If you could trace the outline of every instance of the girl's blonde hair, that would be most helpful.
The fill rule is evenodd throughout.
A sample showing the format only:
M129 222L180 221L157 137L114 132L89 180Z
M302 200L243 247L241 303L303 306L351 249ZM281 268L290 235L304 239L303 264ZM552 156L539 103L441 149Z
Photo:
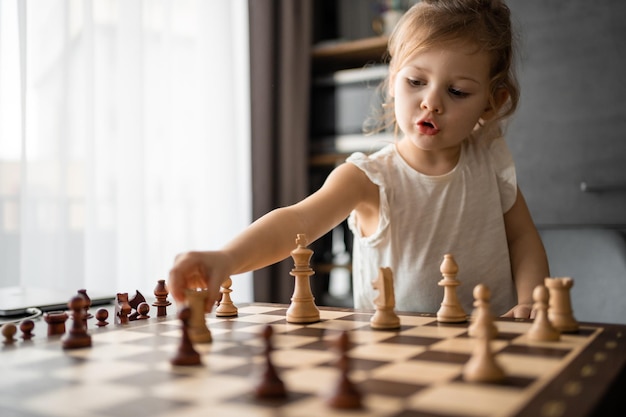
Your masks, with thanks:
M476 52L488 52L491 57L490 105L495 108L500 104L497 115L488 121L482 121L474 135L484 137L489 131L488 136L493 137L501 134L500 122L516 111L519 100L519 86L515 77L513 48L514 40L509 9L503 0L422 0L407 11L397 24L388 41L389 67L389 75L380 88L383 96L383 110L373 125L364 127L366 131L373 133L392 128L397 131L392 97L388 95L389 83L401 67L418 52L434 47L461 40L476 46ZM496 103L497 93L503 89L509 95L504 103Z

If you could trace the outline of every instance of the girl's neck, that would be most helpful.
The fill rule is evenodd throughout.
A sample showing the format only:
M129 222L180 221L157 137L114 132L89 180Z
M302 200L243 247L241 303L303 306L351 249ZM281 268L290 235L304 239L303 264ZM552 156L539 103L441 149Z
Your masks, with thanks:
M397 143L397 149L400 155L413 169L422 174L430 176L437 176L444 175L450 172L457 166L461 153L462 146L460 143L458 146L441 150L431 151L420 149L408 141L405 137Z

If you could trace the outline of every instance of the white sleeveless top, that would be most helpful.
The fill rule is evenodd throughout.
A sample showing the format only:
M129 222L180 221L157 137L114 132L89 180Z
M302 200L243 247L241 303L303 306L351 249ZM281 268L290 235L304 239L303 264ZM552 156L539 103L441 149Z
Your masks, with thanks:
M457 277L462 284L455 289L467 314L473 311L473 287L481 282L491 289L491 304L493 315L503 314L517 303L511 269L503 216L515 202L517 191L515 168L511 155L504 139L500 138L485 144L465 142L457 166L449 173L439 176L424 175L411 168L398 153L394 143L369 156L362 153L354 153L346 160L362 170L379 189L380 197L379 224L375 234L363 238L354 212L349 216L348 223L354 235L353 262L354 303L356 308L373 309L377 292L370 284L377 276L379 267L390 267L394 275L394 289L397 311L437 312L443 298L443 288L437 284L441 278L440 267L444 254L451 253L460 268Z

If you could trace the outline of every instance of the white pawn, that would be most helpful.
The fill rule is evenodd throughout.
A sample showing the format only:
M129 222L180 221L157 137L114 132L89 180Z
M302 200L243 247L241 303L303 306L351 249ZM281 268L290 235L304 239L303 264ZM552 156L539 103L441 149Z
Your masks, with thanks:
M220 290L222 297L218 306L216 309L216 317L233 317L238 315L238 308L234 304L230 296L232 292L231 286L232 286L232 278L227 278L222 284Z
M534 341L558 341L560 338L560 333L551 323L548 316L548 302L550 294L547 288L543 285L538 285L533 292L533 297L534 303L533 307L535 311L535 317L532 325L527 332L527 339Z
M489 337L482 336L476 339L474 351L471 357L463 369L463 380L470 382L497 382L501 381L505 378L505 374L503 370L496 360L491 350Z
M496 360L491 348L491 341L497 333L489 308L488 300L490 297L489 289L484 285L480 284L474 288L474 296L477 300L475 304L477 308L472 332L475 337L474 342L474 349L471 357L465 365L463 369L463 379L469 382L487 382L489 383L502 381L505 377L505 373Z
M479 337L481 336L480 332L484 330L488 332L487 336L491 339L497 338L498 330L494 322L490 309L490 303L489 303L491 294L489 288L483 284L477 284L473 290L474 302L473 322L468 329L468 335L472 337Z

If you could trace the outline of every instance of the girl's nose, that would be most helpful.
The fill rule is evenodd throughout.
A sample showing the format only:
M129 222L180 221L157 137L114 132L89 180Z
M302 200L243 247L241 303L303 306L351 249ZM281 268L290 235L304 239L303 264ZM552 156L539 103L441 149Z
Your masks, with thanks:
M430 91L425 94L422 100L421 109L430 111L430 112L439 114L443 112L443 106L441 100L435 91Z

